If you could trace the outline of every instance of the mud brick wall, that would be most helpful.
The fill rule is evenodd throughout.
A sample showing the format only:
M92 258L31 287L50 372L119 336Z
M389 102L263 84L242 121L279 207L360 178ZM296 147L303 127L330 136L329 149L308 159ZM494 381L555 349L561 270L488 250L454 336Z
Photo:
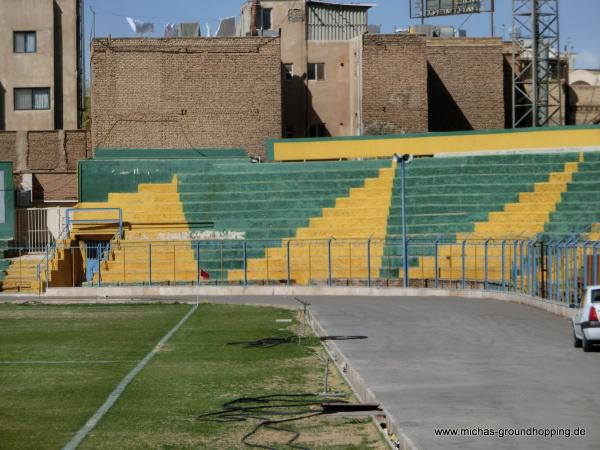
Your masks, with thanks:
M32 174L34 202L42 207L45 203L65 200L70 201L77 201L77 161L92 157L90 133L84 130L53 130L49 131L30 131L0 132L0 160L14 162L14 170L15 184L18 188L24 174Z
M363 134L370 135L421 132L428 130L428 119L426 43L422 37L413 35L371 35L367 34L363 36L362 71L363 83L362 104Z
M92 44L92 147L125 148L209 148L242 147L250 153L265 156L265 139L280 138L282 131L281 108L281 66L279 38L246 37L242 38L171 38L95 39Z
M429 131L448 131L494 129L505 128L505 74L503 48L501 40L497 38L464 38L442 39L427 39L427 49L429 105Z

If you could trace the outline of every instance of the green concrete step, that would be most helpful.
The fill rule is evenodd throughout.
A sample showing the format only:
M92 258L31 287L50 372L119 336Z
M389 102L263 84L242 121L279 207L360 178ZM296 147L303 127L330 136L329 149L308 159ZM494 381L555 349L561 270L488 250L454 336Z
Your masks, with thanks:
M227 183L200 184L198 183L180 184L178 188L179 193L196 193L204 195L211 194L220 194L227 195L242 192L248 195L249 192L253 193L262 192L295 192L307 190L315 191L341 188L354 187L362 187L366 178L351 178L349 179L300 180L296 181L286 180L280 180L265 182L232 182L231 180Z
M562 153L528 153L506 154L484 155L462 156L439 157L429 158L416 158L412 163L417 164L431 166L444 166L442 165L453 166L459 164L474 164L478 165L483 164L530 164L548 162L547 163L577 161L579 158L579 153L574 152Z

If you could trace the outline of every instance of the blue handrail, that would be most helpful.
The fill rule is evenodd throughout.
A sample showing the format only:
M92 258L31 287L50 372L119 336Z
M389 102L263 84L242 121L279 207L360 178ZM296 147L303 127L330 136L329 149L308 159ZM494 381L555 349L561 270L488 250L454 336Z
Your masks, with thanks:
M121 208L70 208L66 210L66 228L70 230L70 224L81 224L104 223L118 223L119 225L118 238L121 239L123 234L123 214ZM103 211L118 211L118 219L75 219L71 218L71 213L76 212L100 212Z

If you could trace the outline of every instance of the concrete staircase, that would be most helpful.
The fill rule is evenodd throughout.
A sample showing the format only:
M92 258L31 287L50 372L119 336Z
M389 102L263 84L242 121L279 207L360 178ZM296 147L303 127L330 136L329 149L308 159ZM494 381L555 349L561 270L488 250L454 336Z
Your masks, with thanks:
M297 284L308 284L312 281L323 280L329 278L329 268L331 263L331 276L335 279L366 279L368 275L367 255L370 250L371 258L371 276L376 279L380 270L392 191L395 167L395 162L392 167L379 169L379 177L366 179L362 187L351 188L348 196L337 198L334 207L323 209L321 216L310 218L308 226L298 228L293 238L284 238L281 246L267 248L265 257L249 259L246 275L243 270L229 270L228 280L232 281L242 281L245 275L249 281L266 280L288 280L288 250L290 266L290 280ZM370 248L366 247L368 238L372 243Z
M178 191L176 175L170 183L140 184L136 193L110 193L107 202L89 203L80 203L79 208L121 208L125 225L123 239L112 239L110 249L101 264L99 273L94 274L93 284L97 285L99 276L101 283L112 284L133 284L191 282L196 280L197 272L197 265L189 239L189 230ZM71 234L79 236L98 233L97 226L76 225ZM97 219L103 217L101 212L83 211L74 215L75 219ZM116 231L111 228L109 232Z
M41 287L40 282L37 278L37 268L44 255L40 254L29 254L18 257L9 259L10 263L7 269L6 275L2 281L2 291L14 293L24 292L29 293L38 293Z
M462 269L463 248L460 243L467 241L464 251L465 259L465 278L471 280L483 280L485 276L485 259L484 242L488 240L488 268L487 276L489 281L498 282L502 280L502 264L504 263L504 280L520 253L514 250L514 241L533 239L541 233L560 200L578 166L576 162L564 163L564 171L549 174L548 181L535 183L533 192L519 193L519 202L506 204L503 211L489 213L488 221L475 223L473 233L456 233L456 243L452 245L440 245L438 251L438 277L444 279L456 279L463 276ZM435 276L435 261L433 256L424 256L419 262L419 266L412 268L409 275L430 278ZM502 261L502 241L505 241L504 248L505 259Z
M456 261L463 251L457 244L466 239L476 240L497 239L533 237L544 231L544 227L577 170L580 155L576 153L536 154L526 154L417 159L407 167L407 199L408 235L411 241L409 264L412 268L411 275L420 278L433 278L434 240L455 244L439 249L440 263L448 268L443 274L455 279L462 268ZM395 189L390 217L382 273L383 278L397 278L402 266L401 226L400 217L400 193ZM473 277L482 272L483 245L479 247L470 245L468 252L482 254L472 257Z

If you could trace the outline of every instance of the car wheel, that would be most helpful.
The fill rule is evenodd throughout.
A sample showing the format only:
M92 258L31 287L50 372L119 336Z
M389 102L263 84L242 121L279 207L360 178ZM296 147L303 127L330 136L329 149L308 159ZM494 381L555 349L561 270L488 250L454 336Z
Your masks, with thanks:
M592 350L592 343L585 338L585 334L582 333L582 347L584 352L591 352Z
M582 340L578 338L577 337L574 330L573 331L573 344L575 348L581 348L582 346Z

